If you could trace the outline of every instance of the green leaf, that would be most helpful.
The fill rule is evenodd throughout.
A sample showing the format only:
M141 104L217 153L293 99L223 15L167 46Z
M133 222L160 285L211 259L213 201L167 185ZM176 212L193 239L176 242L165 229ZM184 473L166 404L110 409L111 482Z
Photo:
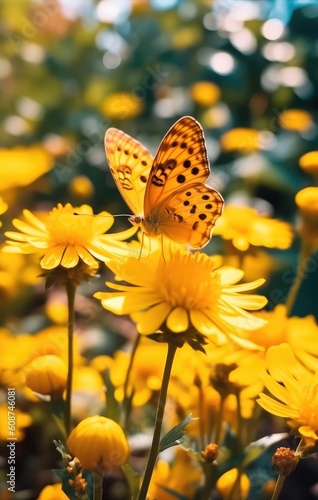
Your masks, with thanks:
M122 469L126 477L130 487L131 493L131 500L136 500L138 497L140 482L140 475L132 469L132 467L128 464L122 465Z
M160 441L159 452L161 452L171 447L182 443L184 434L186 433L184 429L189 424L193 421L197 420L197 418L192 418L191 414L185 417L178 425L173 427Z
M107 369L105 373L106 398L107 403L106 408L106 416L111 419L118 423L119 423L120 419L120 406L118 402L115 397L115 388L111 381L109 373L109 369Z

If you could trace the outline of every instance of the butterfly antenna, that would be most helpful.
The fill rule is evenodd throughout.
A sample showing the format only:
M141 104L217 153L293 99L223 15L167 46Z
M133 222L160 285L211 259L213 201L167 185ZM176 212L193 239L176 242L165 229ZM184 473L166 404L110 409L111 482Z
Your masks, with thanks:
M83 216L100 217L106 218L111 217L131 217L131 214L119 214L111 215L113 214L108 215L92 214L85 213L81 213L73 212L73 215L78 216Z

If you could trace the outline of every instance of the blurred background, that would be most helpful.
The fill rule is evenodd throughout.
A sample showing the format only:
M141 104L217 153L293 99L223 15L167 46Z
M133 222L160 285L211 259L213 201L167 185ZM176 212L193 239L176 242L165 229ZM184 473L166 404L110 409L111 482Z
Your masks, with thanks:
M294 197L297 191L313 183L311 175L299 167L299 160L305 153L317 149L318 67L318 0L309 0L0 0L0 195L7 208L3 210L1 231L12 229L11 220L21 215L23 207L33 211L47 211L58 203L90 204L96 212L106 210L114 214L127 212L107 166L103 142L105 132L110 125L119 128L139 140L154 154L165 132L182 115L192 115L203 125L212 172L210 184L221 192L227 204L237 203L254 207L261 214L297 225L297 213ZM61 304L60 296L44 299L40 283L38 262L32 257L26 262L21 256L0 255L1 325L19 325L20 331L35 331L51 322L61 324L65 318L65 309L50 308L50 303ZM295 269L299 247L298 236L289 250L270 250L249 268L253 279L264 275L268 280L262 291L269 299L268 310L283 301L292 280L282 278L285 269ZM305 281L294 309L297 315L317 314L316 288L317 266ZM109 354L130 337L130 325L121 326L122 340L113 340L106 350ZM28 436L26 447L34 456L41 453L34 440L37 430L36 425ZM87 323L94 317L93 307L83 297L80 308ZM220 253L223 247L216 236L205 250L209 253ZM27 469L19 479L21 489L31 487ZM91 335L85 350L93 357L95 336ZM116 222L116 230L130 227L124 218ZM39 475L36 482L38 488L46 482L47 477ZM41 445L42 453L51 438L50 434ZM52 457L46 455L47 467L51 467ZM38 313L45 306L46 320ZM34 463L28 461L29 470L34 470ZM108 323L109 331L118 326Z

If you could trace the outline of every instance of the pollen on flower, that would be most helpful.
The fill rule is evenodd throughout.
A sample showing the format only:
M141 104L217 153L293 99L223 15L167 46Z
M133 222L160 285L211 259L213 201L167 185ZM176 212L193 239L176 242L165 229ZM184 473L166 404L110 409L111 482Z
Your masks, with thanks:
M62 211L58 208L53 209L49 216L46 224L48 232L52 242L53 243L65 245L83 245L93 237L93 226L91 217L80 213L78 216L74 216L74 209L71 207L65 207Z
M157 272L158 286L158 291L162 298L173 307L182 307L189 311L194 310L201 310L210 305L211 301L211 294L216 293L219 288L218 280L218 275L213 273L214 263L212 259L203 264L203 254L195 253L197 254L174 255L170 261L161 263L158 268Z

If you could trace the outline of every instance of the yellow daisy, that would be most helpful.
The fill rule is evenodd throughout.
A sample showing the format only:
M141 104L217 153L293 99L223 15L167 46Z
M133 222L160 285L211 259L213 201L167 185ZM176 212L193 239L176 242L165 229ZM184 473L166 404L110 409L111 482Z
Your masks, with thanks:
M250 394L255 387L258 393L261 390L263 385L260 375L262 371L266 369L266 351L272 346L284 343L288 343L298 360L310 370L315 371L318 369L318 348L316 339L318 338L318 328L314 316L298 317L288 317L285 305L279 304L271 311L264 311L255 314L267 320L267 324L262 328L249 332L248 339L260 347L260 350L232 349L227 353L224 353L223 362L227 364L237 366L231 372L229 376L230 382L245 387L244 391ZM209 348L207 352L209 357Z
M304 439L305 443L311 447L318 439L318 370L313 374L306 369L296 358L291 348L288 344L282 344L268 349L266 357L268 373L263 374L263 378L265 386L271 395L261 393L258 402L266 411L280 417L287 418L287 425L292 428L295 433Z
M261 147L261 134L257 129L238 127L240 128L234 128L228 131L222 135L220 140L222 149L228 152L237 151L247 153L258 151Z
M15 187L27 186L33 182L38 178L50 170L52 165L52 157L41 145L33 145L28 147L21 146L17 146L11 149L0 149L0 163L4 166L0 170L0 189L1 191Z
M241 251L247 251L250 245L257 246L263 246L269 248L288 249L292 242L293 236L290 225L288 223L260 216L254 208L246 206L227 205L224 210L223 214L214 228L214 235L220 235L223 239L231 241L235 248Z
M300 220L298 226L298 231L301 236L305 242L309 244L313 251L317 246L318 240L318 187L308 187L301 190L296 194L295 198L295 202L299 210L300 214Z
M115 256L127 255L128 249L122 241L135 233L135 229L113 234L104 234L113 224L113 217L106 212L102 212L96 216L92 216L92 208L86 204L76 208L68 203L64 206L58 204L51 212L40 219L28 210L22 211L26 221L14 219L13 224L20 232L9 231L4 234L12 240L8 242L3 251L21 253L39 253L44 254L41 261L41 267L48 270L61 266L65 268L73 268L81 261L92 267L97 267L97 259L104 261ZM78 212L78 216L73 214Z
M100 292L95 294L105 308L117 314L129 314L136 323L138 331L142 334L151 334L162 328L176 334L183 334L195 331L203 335L209 335L215 342L225 342L228 336L245 345L250 345L241 338L246 331L264 325L264 320L255 317L244 309L257 310L263 307L267 301L263 296L240 293L258 288L265 280L260 279L250 283L238 284L243 275L242 271L234 268L226 267L215 269L214 259L202 253L185 253L179 250L171 250L163 256L161 249L140 260L129 258L125 261L113 261L107 264L115 274L117 280L127 281L128 285L109 283L106 284L117 292ZM189 335L185 340L189 341Z
M306 153L300 157L299 161L299 165L303 170L309 174L316 176L318 175L318 151L314 150Z
M313 120L311 114L304 110L298 109L286 109L279 114L278 121L280 126L285 129L291 131L300 132L304 132L308 130L313 124Z

